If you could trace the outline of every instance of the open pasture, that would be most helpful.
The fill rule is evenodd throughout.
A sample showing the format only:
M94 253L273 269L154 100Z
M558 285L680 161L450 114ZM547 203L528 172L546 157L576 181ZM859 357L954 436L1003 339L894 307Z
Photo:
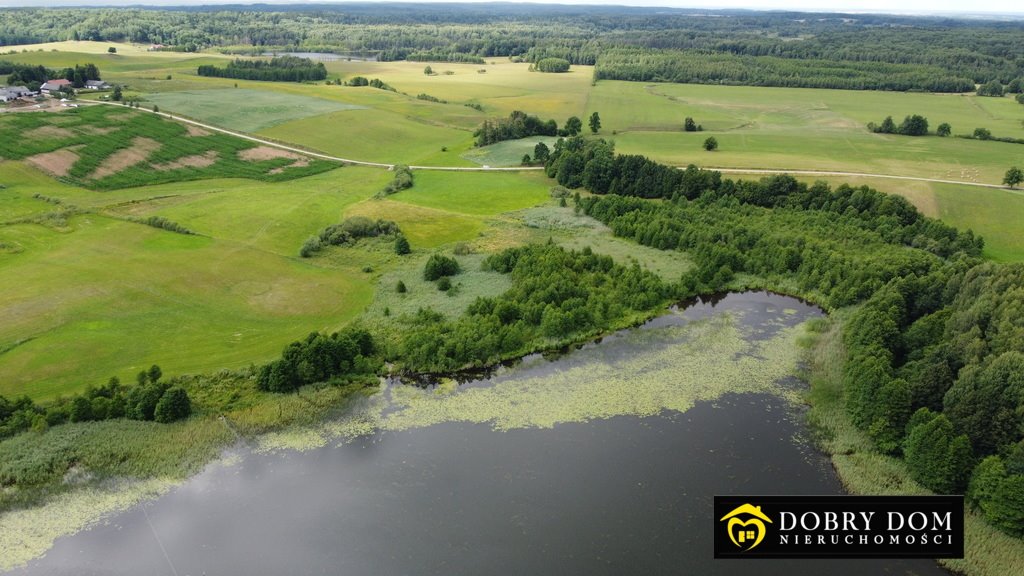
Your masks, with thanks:
M917 176L931 178L998 183L1008 166L1024 163L1024 145L934 137L910 137L868 133L866 123L891 115L898 124L909 113L927 116L932 132L942 122L950 123L954 134L971 134L976 127L989 128L995 136L1024 137L1024 107L1007 98L989 98L961 95L640 83L602 81L593 89L586 112L599 111L602 119L602 136L615 140L619 152L645 155L672 164L745 168L810 169ZM721 147L714 153L703 152L701 144L709 136L715 136ZM705 131L688 133L682 131L684 118L692 117Z
M91 214L73 217L64 231L33 224L0 226L0 242L17 242L23 249L16 254L0 254L0 304L5 320L0 328L0 393L9 396L25 393L40 399L80 390L89 384L98 385L114 374L129 382L136 372L155 362L173 374L213 371L222 368L238 368L276 356L287 342L309 331L336 329L358 314L371 298L372 286L353 270L326 269L229 240L184 235Z
M195 90L153 93L146 96L147 101L159 105L161 109L182 114L200 121L237 131L254 132L290 121L317 115L346 110L359 110L361 106L324 99L265 90L223 88L219 89Z

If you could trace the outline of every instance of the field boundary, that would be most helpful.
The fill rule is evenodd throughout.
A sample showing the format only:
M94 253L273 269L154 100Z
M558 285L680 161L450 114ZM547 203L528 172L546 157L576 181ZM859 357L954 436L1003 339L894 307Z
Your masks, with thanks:
M767 175L784 174L818 176L839 176L877 178L913 181L980 187L1020 193L1003 185L943 179L858 172L751 168L727 168L711 166L700 166L704 169L735 174L763 174ZM164 112L157 112L144 108L137 108L137 110L159 115L168 119L211 130L280 149L344 164L376 167L392 170L396 164L364 161L334 156L265 138L223 128L178 115ZM516 172L545 170L543 166L500 167L480 166L476 167L454 167L409 165L410 170L421 170L463 172ZM112 102L99 101L95 104L123 106ZM677 166L680 170L686 167Z
M158 112L141 107L134 110L151 113L175 121L222 133L269 146L326 160L334 161L345 164L384 168L390 170L394 169L395 164L364 161L333 156L314 151L241 132L231 130L205 123L182 116L164 112ZM544 170L544 167L454 167L432 166L408 166L414 170L455 171L493 172L510 172ZM94 103L114 106L124 106L111 102L98 101Z

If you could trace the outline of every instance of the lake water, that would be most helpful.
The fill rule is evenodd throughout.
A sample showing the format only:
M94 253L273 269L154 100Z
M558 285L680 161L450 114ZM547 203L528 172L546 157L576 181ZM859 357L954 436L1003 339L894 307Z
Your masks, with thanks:
M346 439L339 437L306 451L242 449L239 463L213 466L165 496L129 510L79 534L59 539L47 555L14 574L234 575L269 574L409 575L816 574L946 574L930 561L823 561L819 560L719 561L712 560L712 497L716 494L836 494L842 490L827 460L808 443L799 406L791 400L800 383L774 374L775 366L796 356L780 356L772 342L790 343L799 323L821 312L792 298L749 292L701 303L549 360L537 357L451 390L418 388L390 383L384 393L351 410L373 415L374 431ZM734 380L734 387L710 386L702 393L672 395L676 387L700 388L722 373ZM767 373L773 382L752 387L736 375L755 381ZM549 415L531 399L559 405ZM647 401L675 407L656 412ZM633 394L615 394L622 381ZM732 365L747 366L747 372L729 373ZM621 381L608 382L602 374L617 374Z

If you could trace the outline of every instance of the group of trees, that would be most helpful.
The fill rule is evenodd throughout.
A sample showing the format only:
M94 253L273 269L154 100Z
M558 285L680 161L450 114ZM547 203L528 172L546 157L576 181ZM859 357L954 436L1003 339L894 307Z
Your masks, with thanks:
M197 73L201 76L209 76L263 81L294 82L315 81L327 79L327 72L323 62L314 62L310 59L291 56L274 57L269 60L245 60L237 59L223 67L211 65L202 65L198 67Z
M531 69L541 72L552 73L561 73L568 72L571 64L568 60L562 58L548 57L539 60L532 65Z
M309 257L328 246L344 245L354 243L362 238L372 238L382 236L389 236L398 237L402 236L401 231L395 222L381 219L375 221L362 216L353 216L345 219L342 223L328 226L322 230L319 234L308 239L300 250L300 256L304 258Z
M414 315L399 320L405 325L395 358L405 370L437 372L484 366L543 347L549 343L584 337L613 327L641 312L654 311L678 296L677 287L665 284L654 274L634 265L628 267L616 264L610 257L593 254L588 247L580 252L565 250L552 244L540 245L536 244L502 251L487 258L483 265L485 269L511 276L512 287L500 296L476 299L462 316L452 320L430 310L421 310Z
M684 121L684 131L689 132L694 132L703 131L702 125L697 124L692 117L686 117Z
M397 91L395 88L389 85L378 78L368 79L362 76L354 76L343 84L347 86L358 87L368 86L374 88L395 92ZM339 85L341 82L339 79Z
M63 398L44 406L37 404L25 395L13 401L0 395L0 438L4 438L32 429L39 431L69 422L84 422L123 418L169 423L189 417L192 410L190 398L184 388L162 380L162 370L154 364L150 369L139 373L136 384L126 386L116 377L112 377L105 385L98 387L89 386L85 391L69 398Z
M928 120L924 117L920 115L915 114L906 116L898 127L891 116L887 116L880 124L868 123L867 128L871 131L876 133L891 134L896 134L908 136L924 136L928 134L929 126ZM937 135L942 136L949 136L952 128L946 123L940 125L937 131Z
M285 347L280 358L260 367L257 376L257 385L260 390L272 392L292 392L307 384L372 376L382 367L372 335L367 330L357 327L348 327L329 336L312 332L307 338L292 343Z
M572 117L567 121L564 129L560 131L555 120L551 119L544 121L538 117L519 111L513 111L507 119L487 120L474 132L476 146L484 146L507 140L519 139L531 136L556 136L560 133L567 133L572 130L574 134L578 134L582 129L582 123L578 117Z
M39 86L48 80L59 79L65 79L71 82L74 88L84 88L86 81L101 80L100 72L96 65L89 63L82 65L77 65L59 70L50 69L41 65L28 65L4 61L0 61L0 75L7 74L7 85L23 85L32 90L38 90Z

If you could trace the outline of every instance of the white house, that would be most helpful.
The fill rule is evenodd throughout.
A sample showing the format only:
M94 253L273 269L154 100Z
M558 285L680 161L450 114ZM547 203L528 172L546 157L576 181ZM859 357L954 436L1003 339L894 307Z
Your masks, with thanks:
M85 82L85 88L92 90L104 90L110 87L105 81L99 80L90 80Z

